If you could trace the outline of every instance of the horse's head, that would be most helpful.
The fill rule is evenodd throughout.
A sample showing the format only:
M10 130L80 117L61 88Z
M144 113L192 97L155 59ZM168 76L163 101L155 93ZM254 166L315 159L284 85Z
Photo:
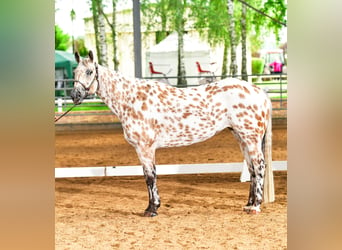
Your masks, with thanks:
M92 51L89 51L88 58L82 59L77 51L75 54L75 58L78 63L78 65L74 71L75 82L73 90L71 92L71 97L75 105L82 103L83 99L90 95L94 94L97 90L99 86L98 79L98 68L96 62L95 63Z

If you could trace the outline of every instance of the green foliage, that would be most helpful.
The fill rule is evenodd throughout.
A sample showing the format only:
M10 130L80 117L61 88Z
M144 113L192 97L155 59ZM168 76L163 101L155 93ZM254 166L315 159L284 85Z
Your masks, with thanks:
M264 4L262 9L260 10L263 12L267 14L276 20L282 23L287 23L286 19L287 17L286 13L287 11L287 5L285 4L285 0L267 0ZM260 20L263 24L263 26L270 30L274 32L278 41L280 40L279 33L279 32L283 27L284 26L267 17L263 16L260 15Z
M166 31L156 31L156 42L157 44L163 40L167 37L169 33Z
M219 0L193 0L191 4L191 9L192 11L191 16L195 21L194 26L200 33L202 37L206 38L208 42L212 45L222 44L226 41L229 41L228 26L229 28L229 18L227 8L227 2Z
M82 38L77 38L75 41L75 45L76 51L78 51L80 55L80 56L85 57L88 55L88 51L90 51L86 48L84 39Z
M177 31L178 32L184 30L184 24L186 23L186 19L187 15L186 11L190 1L184 0L176 0L172 1L168 0L158 0L154 1L150 0L141 0L141 10L143 14L143 19L142 21L146 27L148 31L153 31L157 30L159 31L156 37L157 43L162 40L170 33L173 31Z
M156 43L158 43L166 37L168 33L174 30L174 26L172 22L172 18L171 3L173 1L163 0L154 1L148 0L141 0L141 9L143 16L142 22L150 32L152 30L157 30L156 39Z
M180 27L184 27L188 18L192 20L191 24L211 46L224 45L226 51L232 43L229 33L229 28L232 18L228 13L227 0L177 0L173 1L165 0L142 0L142 10L144 15L148 21L146 22L148 30L159 30L161 34L157 34L156 41L162 40L166 33L174 30L178 31ZM286 16L287 6L285 0L246 0L244 1L252 7L247 7L246 16L246 34L251 44L251 49L254 54L261 48L263 39L261 33L267 30L273 32L279 40L279 32L283 26L279 22L286 23ZM237 0L234 2L235 36L234 40L235 44L240 43L242 29L240 20L242 19L242 3ZM253 7L268 15L273 18L267 17L254 10ZM273 21L277 20L280 22Z
M71 43L69 35L64 33L61 28L57 25L55 25L55 49L58 50L66 51L69 47Z
M262 74L264 69L264 60L260 58L252 58L252 74Z
M249 35L250 47L252 54L252 56L260 53L260 49L261 49L263 44L263 40L261 36L254 33Z

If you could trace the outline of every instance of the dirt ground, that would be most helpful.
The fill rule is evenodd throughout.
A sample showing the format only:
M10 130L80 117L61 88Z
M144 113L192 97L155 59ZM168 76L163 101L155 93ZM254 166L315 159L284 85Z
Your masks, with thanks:
M188 249L287 249L287 172L277 170L274 174L276 202L262 205L262 212L257 215L249 215L241 211L248 198L249 183L240 183L240 173L158 176L158 185L161 198L161 206L158 211L159 215L153 218L141 217L147 205L148 197L144 177L108 177L56 179L55 188L55 239L56 249ZM124 140L121 128L112 130L56 132L55 143L55 167L139 165L135 150ZM157 164L242 162L243 158L236 141L227 129L207 141L186 147L163 149L157 149L156 160ZM273 132L273 161L287 160L287 129L274 127Z

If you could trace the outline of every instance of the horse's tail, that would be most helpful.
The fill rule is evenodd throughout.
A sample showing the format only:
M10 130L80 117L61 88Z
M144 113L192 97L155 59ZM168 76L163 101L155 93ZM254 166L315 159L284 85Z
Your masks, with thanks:
M265 203L273 202L275 200L274 183L273 175L272 162L272 104L270 101L270 109L267 127L266 126L266 130L263 141L263 150L265 161L265 169L264 184L263 195L263 199Z

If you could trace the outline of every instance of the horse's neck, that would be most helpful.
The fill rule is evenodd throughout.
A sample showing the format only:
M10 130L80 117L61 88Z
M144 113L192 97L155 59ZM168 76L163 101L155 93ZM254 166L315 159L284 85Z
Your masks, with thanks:
M126 78L118 72L109 69L99 65L99 81L100 86L98 94L104 102L114 113L116 115L120 118L122 111L122 106L127 100L126 94L129 86L131 89L133 84L136 84L135 79L130 79Z

